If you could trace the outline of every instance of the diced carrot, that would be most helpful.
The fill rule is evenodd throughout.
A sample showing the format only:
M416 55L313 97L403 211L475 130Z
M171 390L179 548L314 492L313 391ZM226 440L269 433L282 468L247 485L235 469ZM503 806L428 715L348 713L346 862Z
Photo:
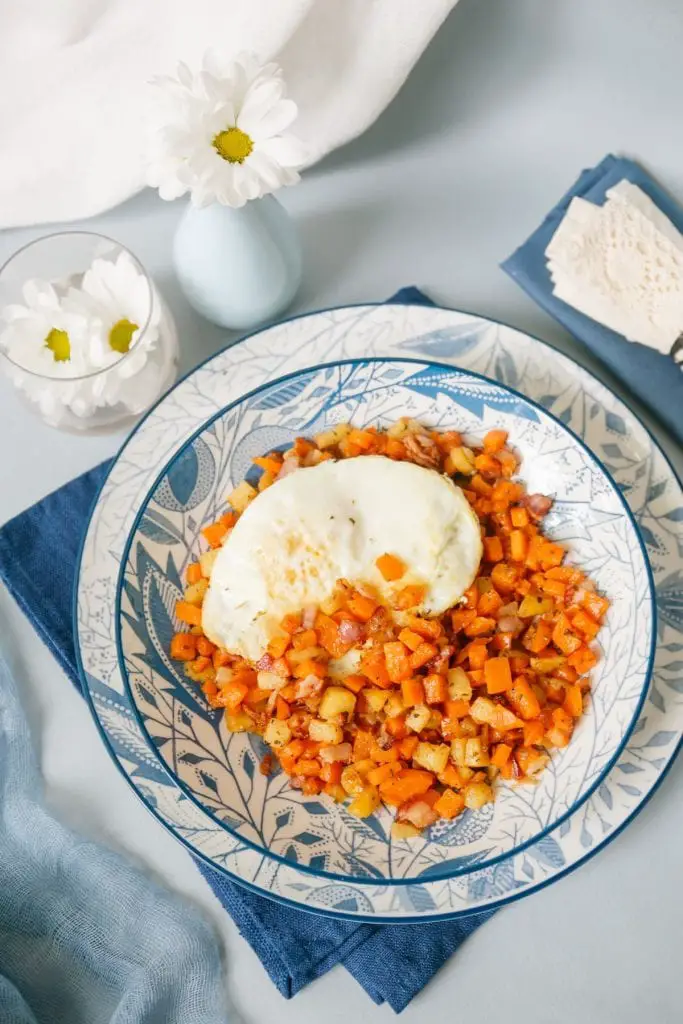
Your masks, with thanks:
M401 685L401 690L404 703L407 707L421 705L425 703L425 690L422 681L418 678L410 678L403 681Z
M491 642L492 648L499 651L510 650L514 639L514 634L510 632L497 632Z
M408 736L408 729L405 720L405 715L402 714L386 720L384 727L387 733L397 740L402 740Z
M437 656L438 650L434 645L424 642L408 657L412 671L416 671Z
M317 759L300 758L295 765L295 773L300 776L305 777L314 777L319 776L321 768L321 762Z
M379 786L388 779L391 778L395 771L393 763L384 763L375 768L370 770L367 775L367 781L372 785Z
M397 610L406 610L418 606L424 601L427 591L427 586L415 584L409 585L401 589L395 596L392 603Z
M426 703L430 705L444 702L447 697L447 686L446 679L441 674L431 673L424 678L423 683Z
M583 713L583 695L579 686L575 684L569 685L565 688L565 693L564 710L573 718L579 718Z
M481 594L478 604L478 611L481 616L489 617L494 615L503 605L503 600L494 588L493 588Z
M511 667L513 674L516 675L522 674L528 666L530 660L528 655L522 652L514 651L510 657Z
M445 713L450 720L458 720L468 716L471 706L469 701L461 699L459 700L446 700L444 704Z
M486 452L494 454L502 450L507 442L508 432L500 429L493 429L486 434L483 440L483 447Z
M369 759L375 743L372 733L362 729L358 729L354 738L353 745L353 758L355 762Z
M467 609L476 610L479 597L479 589L475 582L471 586L466 589L463 595L464 601L464 605Z
M321 679L325 678L327 674L327 668L322 662L309 658L298 664L294 667L293 674L297 679L304 679L310 675L314 675Z
M380 794L385 802L393 806L399 806L415 796L422 795L430 789L434 781L433 773L419 769L405 769L380 785Z
M423 637L419 634L408 628L404 628L399 632L398 639L412 652L416 650L423 642Z
M365 687L368 685L368 679L366 676L355 674L350 674L342 679L343 685L348 689L357 694Z
M575 651L568 656L568 664L578 672L580 676L584 674L594 667L598 660L597 656L593 650L586 646L581 646Z
M469 644L466 649L470 668L472 670L482 669L488 657L486 642L476 641Z
M300 650L309 647L315 647L318 643L318 637L316 631L313 629L308 629L297 633L292 638L292 645L295 650Z
M545 727L542 721L534 719L524 723L524 736L523 741L525 746L530 747L542 742L545 732Z
M512 747L505 743L499 743L494 748L490 758L491 764L498 768L502 768L508 760L512 752Z
M450 762L449 762L439 776L439 781L444 785L452 788L459 789L463 787L464 781L454 765Z
M387 670L389 678L392 682L401 682L409 679L412 674L411 663L408 651L401 641L392 641L384 644L383 647Z
M188 563L186 570L186 580L189 585L193 584L199 581L202 577L201 565L197 562Z
M192 626L200 626L202 619L202 610L198 607L182 600L176 602L175 613L178 620Z
M545 542L542 548L540 561L541 567L545 570L555 566L559 566L565 556L566 550L560 545L549 542Z
M278 694L276 701L276 718L280 720L285 720L289 718L291 713L290 705Z
M412 734L405 737L399 741L399 753L401 757L406 760L411 759L419 742L419 736Z
M492 618L477 615L469 624L465 626L464 631L466 636L472 638L483 636L490 634L496 629L496 620Z
M458 608L451 613L451 618L452 628L455 633L463 629L477 617L476 609L470 609Z
M234 711L238 708L247 696L250 688L244 683L232 681L219 689L225 705L229 710Z
M190 633L175 633L171 640L170 649L170 655L171 659L179 661L190 661L194 659L196 655L196 651L197 637Z
M523 529L529 525L529 518L527 510L522 506L518 506L510 509L510 514L511 522L513 527Z
M338 762L323 762L320 772L320 776L326 783L333 784L339 784L341 780L342 768L342 763L337 761Z
M565 614L561 613L558 618L552 633L552 640L556 647L565 655L570 655L581 646L581 640L572 631L572 624Z
M479 473L477 473L469 479L469 486L477 495L488 498L492 493L492 485L485 480Z
M272 455L268 456L256 457L252 459L254 464L265 471L277 476L282 468L282 460Z
M282 633L272 637L268 643L267 648L267 652L274 658L282 658L289 646L291 641L290 635L286 633Z
M533 653L538 654L546 648L553 634L554 636L552 623L545 619L541 618L527 629L522 639L522 643L525 648Z
M361 673L377 686L383 688L387 688L391 686L391 681L388 674L386 661L383 649L374 647L363 653L359 667Z
M381 574L386 581L394 581L400 579L405 573L406 567L402 560L396 556L389 553L385 553L378 558L375 563Z
M441 818L449 820L460 814L465 809L465 797L451 789L446 789L434 804L434 810Z
M485 477L494 478L499 476L501 468L497 459L491 454L485 452L475 457L475 468Z
M220 547L228 531L224 524L219 521L202 528L201 532L204 537L212 548L216 548Z
M301 622L301 614L290 613L284 616L280 624L281 628L287 633L292 634L296 632L296 630L300 628Z
M434 640L439 638L443 630L439 621L435 619L424 619L414 615L408 614L406 618L407 623L410 628L424 638Z
M513 562L524 562L528 549L528 538L522 529L514 529L510 535L510 556Z
M512 687L507 692L508 700L520 717L526 720L537 718L541 710L540 704L538 698L528 682L523 676L519 676L514 679Z
M584 609L596 620L600 622L607 611L609 607L609 601L605 598L595 592L587 591L581 602Z
M202 635L197 637L197 653L206 657L211 657L216 649L216 646L207 637Z
M519 575L518 569L504 562L499 562L494 567L491 573L491 579L494 586L500 593L511 593L515 588Z
M218 668L226 666L230 664L231 658L227 651L217 648L212 655L212 659L213 667L217 670Z
M498 536L488 536L483 539L484 560L488 562L499 562L503 560L504 554L502 543Z
M195 673L199 674L205 671L211 665L211 661L208 656L200 655L192 662L192 668Z
M504 449L497 454L497 457L501 466L502 477L509 478L513 476L518 466L518 460L516 455L512 452L506 449Z
M598 634L600 627L600 623L593 618L587 611L580 609L573 615L571 620L573 630L580 633L588 640L594 639Z
M488 693L493 695L505 692L512 686L512 677L509 660L503 657L498 657L487 660L484 665L484 676Z
M539 589L545 594L563 599L566 591L566 585L563 581L547 576L542 576L536 581Z

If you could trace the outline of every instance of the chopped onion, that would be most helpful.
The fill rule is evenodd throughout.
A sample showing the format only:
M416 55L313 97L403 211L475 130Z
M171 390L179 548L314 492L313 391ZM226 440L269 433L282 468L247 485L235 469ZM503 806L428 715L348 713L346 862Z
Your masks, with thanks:
M319 749L319 756L322 761L330 763L337 761L350 762L352 755L352 748L350 743L344 741L344 743L322 747Z
M526 507L533 518L537 519L541 518L549 512L553 504L553 499L541 494L526 495L522 502Z
M343 619L339 624L339 637L342 643L352 645L361 640L364 634L364 627L362 623L351 620Z
M524 627L524 624L521 619L514 615L508 615L498 619L498 627L501 632L512 633L516 635L522 631Z
M417 828L421 829L429 826L435 823L439 818L438 813L424 801L418 799L413 802L405 805L398 810L397 817L397 821L408 821Z
M304 609L302 615L302 626L304 630L312 629L315 623L318 612L318 609L316 605L307 605Z
M514 601L500 608L497 613L498 620L511 616L516 616L519 610L518 602Z
M319 679L316 675L310 674L303 679L298 681L296 685L295 699L300 700L304 700L315 695L319 694L323 687L323 680Z
M219 668L216 673L216 683L219 688L228 684L231 682L233 675L233 669L224 666Z
M299 462L297 457L289 457L284 460L281 468L276 478L276 481L282 479L290 474L299 468Z

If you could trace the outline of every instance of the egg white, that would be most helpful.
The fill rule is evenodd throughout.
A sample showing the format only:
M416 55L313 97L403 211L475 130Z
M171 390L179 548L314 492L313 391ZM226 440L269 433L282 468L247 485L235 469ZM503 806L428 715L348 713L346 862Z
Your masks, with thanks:
M426 614L440 614L457 602L474 579L482 557L480 526L461 489L437 471L379 456L362 456L300 469L263 491L246 509L217 555L203 607L203 630L212 641L253 661L259 658L284 615L321 602L331 594L338 579L371 583L385 600L398 587L414 581L428 586L426 597L419 610ZM396 554L409 570L397 585L385 582L374 562L384 553Z

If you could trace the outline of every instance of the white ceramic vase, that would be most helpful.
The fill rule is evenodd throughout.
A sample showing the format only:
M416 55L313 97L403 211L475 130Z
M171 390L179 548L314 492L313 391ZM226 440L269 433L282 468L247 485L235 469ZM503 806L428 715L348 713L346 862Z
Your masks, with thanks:
M290 216L273 196L265 196L236 209L216 203L201 209L188 204L176 232L173 251L175 267L179 282L190 304L205 318L223 327L242 330L250 329L274 319L289 306L301 281L301 251L298 237Z

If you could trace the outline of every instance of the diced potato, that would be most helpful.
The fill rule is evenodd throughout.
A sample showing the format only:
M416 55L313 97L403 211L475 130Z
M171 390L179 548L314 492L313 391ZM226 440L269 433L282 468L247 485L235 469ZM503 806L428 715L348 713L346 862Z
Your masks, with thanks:
M398 716L404 712L405 706L402 696L399 692L391 692L388 696L387 700L384 706L384 712L388 718L393 718Z
M403 436L407 433L423 432L423 426L417 421L408 417L402 417L389 427L387 431L388 436L394 438L399 438Z
M469 784L464 791L465 805L468 809L475 810L480 808L493 800L493 791L487 783L481 782Z
M519 607L518 616L521 618L528 618L547 613L551 611L553 607L552 599L528 594L523 599Z
M348 812L360 818L369 817L378 807L380 803L380 798L378 789L373 786L366 786L361 792L356 795L354 799L348 807Z
M391 827L391 838L397 840L402 840L421 836L421 830L407 822L398 822L394 821Z
M363 689L363 696L370 711L375 712L381 711L388 699L389 693L385 690L370 688Z
M317 447L324 450L339 443L352 429L348 423L343 423L332 426L327 430L318 434L314 438Z
M257 495L257 490L244 479L231 493L228 497L227 500L231 507L237 512L243 512L251 502Z
M459 725L462 732L467 736L473 736L477 734L479 730L477 725L470 716L467 716L459 721Z
M431 709L424 705L417 705L411 709L406 718L406 726L413 731L418 733L425 729L431 717Z
M431 709L430 718L428 721L426 728L434 730L440 730L441 723L442 719L442 715L439 711L435 709Z
M202 553L199 559L200 568L202 575L205 579L209 579L211 575L215 561L220 551L220 548L214 548Z
M328 674L331 678L343 680L346 676L356 674L361 658L361 651L355 648L353 648L344 655L337 659L331 659L328 663L327 668Z
M370 758L366 758L355 762L353 766L360 775L364 778L368 775L368 773L377 767L376 762Z
M188 586L184 593L184 600L189 603L196 606L201 606L205 595L209 585L208 579L202 578L195 583Z
M449 670L447 678L449 699L454 700L470 701L472 694L472 687L467 673L461 667L456 667Z
M235 733L253 730L254 720L244 711L233 714L226 712L224 719L228 731ZM276 723L280 725L285 723Z
M451 744L451 758L456 766L458 768L466 766L467 738L461 737L453 740Z
M355 765L349 765L343 769L341 776L341 784L347 794L352 795L360 794L366 785L364 776L360 773Z
M277 719L271 719L266 728L263 737L264 741L276 749L284 746L291 740L292 736L291 730L287 722Z
M465 446L453 447L448 454L444 467L447 473L451 474L458 473L466 475L473 475L475 472L475 459L474 452L469 448Z
M566 663L566 659L563 655L545 658L531 658L530 663L533 670L541 674L546 675L551 674Z
M355 708L356 698L352 692L344 687L338 686L328 686L324 692L321 701L318 712L321 719L328 720L333 719L342 714L352 714Z
M323 659L327 659L327 653L323 647L314 646L301 649L289 649L286 654L286 659L289 665L293 667L308 660Z
M421 767L438 775L445 769L450 753L450 747L446 744L436 744L421 742L417 745L412 757L413 763Z
M286 681L282 676L268 671L262 670L257 673L257 681L259 689L268 690L276 690L282 687Z
M311 740L328 745L335 745L341 743L343 739L343 731L341 727L335 723L313 719L309 725L309 736Z
M466 739L465 758L465 765L469 767L476 768L488 767L489 761L489 756L483 745L480 737L474 737Z

